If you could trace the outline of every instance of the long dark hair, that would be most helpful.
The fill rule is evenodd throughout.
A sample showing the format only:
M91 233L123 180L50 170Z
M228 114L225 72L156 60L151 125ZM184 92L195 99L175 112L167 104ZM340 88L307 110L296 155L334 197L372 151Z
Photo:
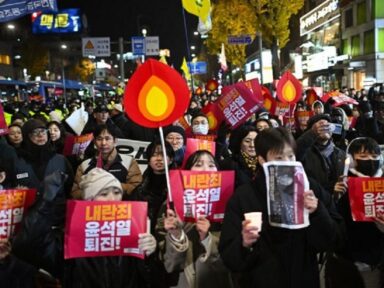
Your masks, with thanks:
M211 157L213 160L217 169L219 169L219 165L214 156L210 151L206 150L198 150L191 154L186 161L184 168L184 170L191 170L191 169L199 160L203 155L207 155Z
M57 153L62 153L64 148L66 135L66 131L63 125L60 123L56 121L52 121L47 124L48 130L50 126L55 125L59 128L60 132L60 137L58 140L54 141L52 141L51 137L50 137L52 145Z

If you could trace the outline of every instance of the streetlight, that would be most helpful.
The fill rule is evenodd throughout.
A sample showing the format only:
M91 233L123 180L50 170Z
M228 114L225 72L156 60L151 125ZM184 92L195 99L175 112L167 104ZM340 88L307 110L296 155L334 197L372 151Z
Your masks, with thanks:
M147 33L147 29L145 28L144 27L141 31L142 34L144 38L145 36L146 38Z
M66 49L69 47L65 44L62 44L61 47L61 49L65 50Z
M192 45L190 48L192 49L190 50L195 50L196 48L196 47Z
M194 35L197 36L198 36L199 32L198 34L198 31L194 31Z
M9 30L13 30L17 27L13 24L8 24L7 27Z

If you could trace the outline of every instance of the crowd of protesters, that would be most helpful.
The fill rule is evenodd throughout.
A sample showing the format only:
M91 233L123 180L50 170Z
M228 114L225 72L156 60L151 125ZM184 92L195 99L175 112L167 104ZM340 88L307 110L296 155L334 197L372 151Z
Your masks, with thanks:
M5 105L4 109L9 132L0 138L0 189L34 188L38 191L35 203L24 216L21 229L9 239L0 239L0 287L203 287L313 288L320 287L384 288L384 217L377 217L374 222L356 222L352 220L346 177L382 177L384 163L380 145L384 144L384 87L376 85L370 89L359 91L343 89L344 94L356 100L358 104L335 104L331 98L324 103L319 99L310 103L305 98L296 105L295 111L310 111L309 121L296 121L285 128L285 118L262 109L234 130L223 122L216 131L209 130L209 117L202 112L203 107L216 99L217 95L192 98L183 120L191 127L184 129L178 122L164 128L165 154L157 130L140 127L127 116L119 100L82 103L89 116L81 134L93 133L93 141L81 157L63 156L66 138L75 133L65 120L71 112L59 101L53 105L42 105L36 102L29 105ZM65 260L63 250L66 203L70 199L96 201L147 201L150 230L139 235L139 247L147 255L143 260L128 256L93 257ZM223 223L212 223L203 216L197 218L195 223L182 222L176 212L167 205L167 187L165 164L168 168L196 171L235 171L234 192L227 205ZM308 210L310 226L296 230L273 227L268 221L267 186L262 164L274 161L301 161L309 180L310 187L304 194L304 207ZM151 142L144 151L149 164L143 174L135 158L119 152L116 148L118 138ZM212 139L216 144L215 155L206 150L197 150L185 160L187 138ZM262 227L253 226L244 217L244 213L262 211ZM68 105L72 111L80 108L80 103L75 101ZM353 164L345 176L345 164L348 157ZM341 131L333 133L337 124Z

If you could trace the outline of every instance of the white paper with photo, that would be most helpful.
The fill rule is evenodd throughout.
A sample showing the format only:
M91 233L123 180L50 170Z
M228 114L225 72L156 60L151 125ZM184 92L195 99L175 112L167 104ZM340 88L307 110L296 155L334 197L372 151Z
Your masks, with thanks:
M308 210L304 208L304 191L309 190L309 183L303 167L300 162L273 161L262 164L266 176L267 196L267 202L269 223L272 226L290 229L300 229L309 226L309 217Z

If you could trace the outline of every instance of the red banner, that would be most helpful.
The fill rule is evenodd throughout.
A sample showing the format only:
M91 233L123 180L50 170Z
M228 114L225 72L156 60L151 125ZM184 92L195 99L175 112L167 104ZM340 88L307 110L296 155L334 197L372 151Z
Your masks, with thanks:
M313 111L295 111L295 117L297 121L297 125L299 125L299 127L303 132L307 127L307 123L309 119L310 118L314 115Z
M8 126L7 126L4 114L4 112L2 104L0 102L0 136L3 135L9 134L8 133Z
M202 139L191 138L187 138L186 144L186 148L184 156L184 162L182 166L183 168L185 164L190 155L199 150L206 150L210 151L214 156L215 154L216 150L216 144L214 141Z
M135 201L131 202L125 201L81 201L69 200L67 203L67 213L66 218L64 255L65 259L71 258L124 255L137 257L143 259L145 254L138 248L138 234L147 232L147 202L143 202Z
M170 175L171 186L172 195L176 211L182 221L195 222L198 216L206 216L209 221L214 222L219 222L223 221L226 205L234 190L234 171L203 172L197 171L171 170Z
M203 107L201 111L202 112L207 116L209 124L209 130L212 131L217 131L219 127L219 126L223 120L223 116L221 112L216 103L209 103L209 104Z
M83 154L90 143L91 143L93 139L93 135L94 134L91 133L87 134L78 136L70 135L66 137L65 142L63 153L63 155L67 156L71 155L75 155L79 156Z
M227 122L232 128L236 128L243 123L255 112L260 108L261 104L256 98L250 89L243 83L238 83L230 87L232 88L228 90L223 90L223 94L217 101L218 106L224 116L224 118Z
M384 178L371 178L353 177L349 177L348 180L349 198L353 221L374 221L373 217L384 216Z
M0 190L0 239L7 239L12 237L17 232L20 227L21 222L24 214L27 210L33 203L35 201L36 193L36 189L12 189L8 190Z

